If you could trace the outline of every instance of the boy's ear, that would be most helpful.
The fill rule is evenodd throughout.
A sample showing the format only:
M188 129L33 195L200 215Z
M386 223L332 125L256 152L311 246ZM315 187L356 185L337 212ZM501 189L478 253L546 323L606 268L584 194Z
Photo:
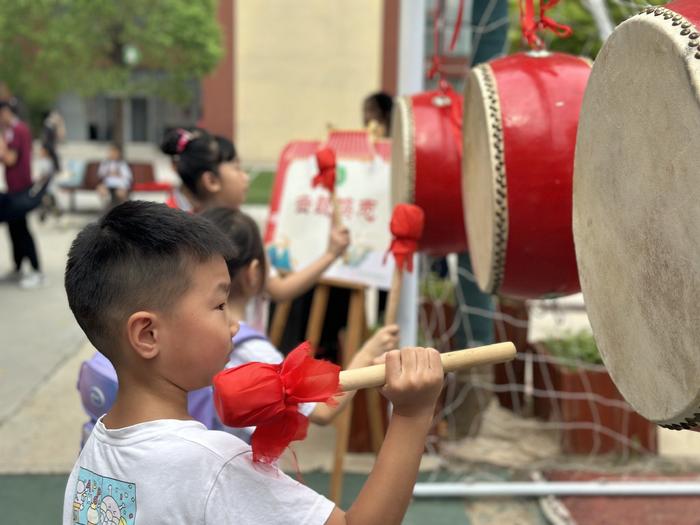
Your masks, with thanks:
M160 334L159 330L160 326L158 316L152 312L140 311L131 315L127 321L127 334L130 345L139 356L145 359L151 359L156 357L159 352L159 338Z
M206 192L211 193L218 193L221 189L221 182L218 176L216 176L212 171L207 171L202 174L200 181L203 188Z

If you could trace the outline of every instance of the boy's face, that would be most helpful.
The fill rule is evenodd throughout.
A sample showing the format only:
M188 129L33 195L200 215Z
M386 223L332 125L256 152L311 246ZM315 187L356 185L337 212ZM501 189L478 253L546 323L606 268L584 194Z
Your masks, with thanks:
M227 265L222 257L216 257L210 261L194 266L190 274L190 286L170 311L163 315L163 330L161 334L161 371L168 379L184 390L191 391L211 384L212 377L218 372L222 370L228 361L232 348L232 338L238 330L238 323L233 320L227 305L230 283Z

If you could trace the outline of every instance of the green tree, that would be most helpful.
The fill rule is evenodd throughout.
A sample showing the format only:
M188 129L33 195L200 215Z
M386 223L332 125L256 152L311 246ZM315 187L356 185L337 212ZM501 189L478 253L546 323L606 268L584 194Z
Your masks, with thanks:
M191 99L193 82L212 71L222 56L221 33L216 16L217 0L43 0L0 0L0 78L35 111L49 107L60 93L69 90L89 97L103 92L120 100L132 94L155 94L182 105ZM118 128L121 110L118 106L116 115Z
M547 30L540 33L549 50L585 56L595 59L602 45L598 29L590 12L586 9L582 0L561 0L558 4L546 14L558 23L570 26L573 30L573 35L565 39L557 37ZM607 0L606 2L613 24L616 25L638 12L646 5L658 5L665 4L667 0L647 0L636 2L632 0ZM509 0L509 14L511 21L509 32L510 52L528 50L527 44L523 43L519 20L519 0ZM538 9L539 4L537 0L534 6Z

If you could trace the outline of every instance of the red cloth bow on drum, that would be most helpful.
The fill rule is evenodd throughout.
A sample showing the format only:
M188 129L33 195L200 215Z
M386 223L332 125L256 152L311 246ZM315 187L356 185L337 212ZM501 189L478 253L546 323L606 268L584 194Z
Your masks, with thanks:
M312 187L321 186L325 188L331 193L333 193L335 188L336 172L336 158L335 151L331 148L325 148L316 152L316 158L319 169L319 173L312 179Z
M237 427L256 426L251 442L254 461L272 463L279 457L291 441L305 439L309 420L298 412L298 404L309 402L329 402L338 392L340 366L311 357L311 347L307 341L295 348L281 364L249 363L219 372L213 379L215 406L220 419L226 426Z
M405 267L410 273L413 269L413 255L418 247L418 243L423 233L424 219L424 212L420 207L410 204L398 204L395 208L393 212L390 224L390 228L391 232L394 237L387 253L391 252L394 256L396 262L396 266L400 271Z

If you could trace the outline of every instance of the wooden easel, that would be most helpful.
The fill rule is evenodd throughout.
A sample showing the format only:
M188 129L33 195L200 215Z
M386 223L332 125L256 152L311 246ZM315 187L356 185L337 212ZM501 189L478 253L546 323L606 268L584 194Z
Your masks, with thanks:
M306 333L306 338L315 349L319 344L325 319L331 286L350 290L350 297L345 340L340 358L342 368L346 368L368 334L365 319L365 287L342 281L323 279L315 286ZM339 505L342 497L344 459L348 448L353 406L351 402L335 420L336 438L334 460L331 476L330 499ZM379 452L384 436L380 399L377 389L370 389L366 392L367 409L372 447L375 454ZM279 346L289 314L291 302L277 303L270 330L270 339L273 345Z

